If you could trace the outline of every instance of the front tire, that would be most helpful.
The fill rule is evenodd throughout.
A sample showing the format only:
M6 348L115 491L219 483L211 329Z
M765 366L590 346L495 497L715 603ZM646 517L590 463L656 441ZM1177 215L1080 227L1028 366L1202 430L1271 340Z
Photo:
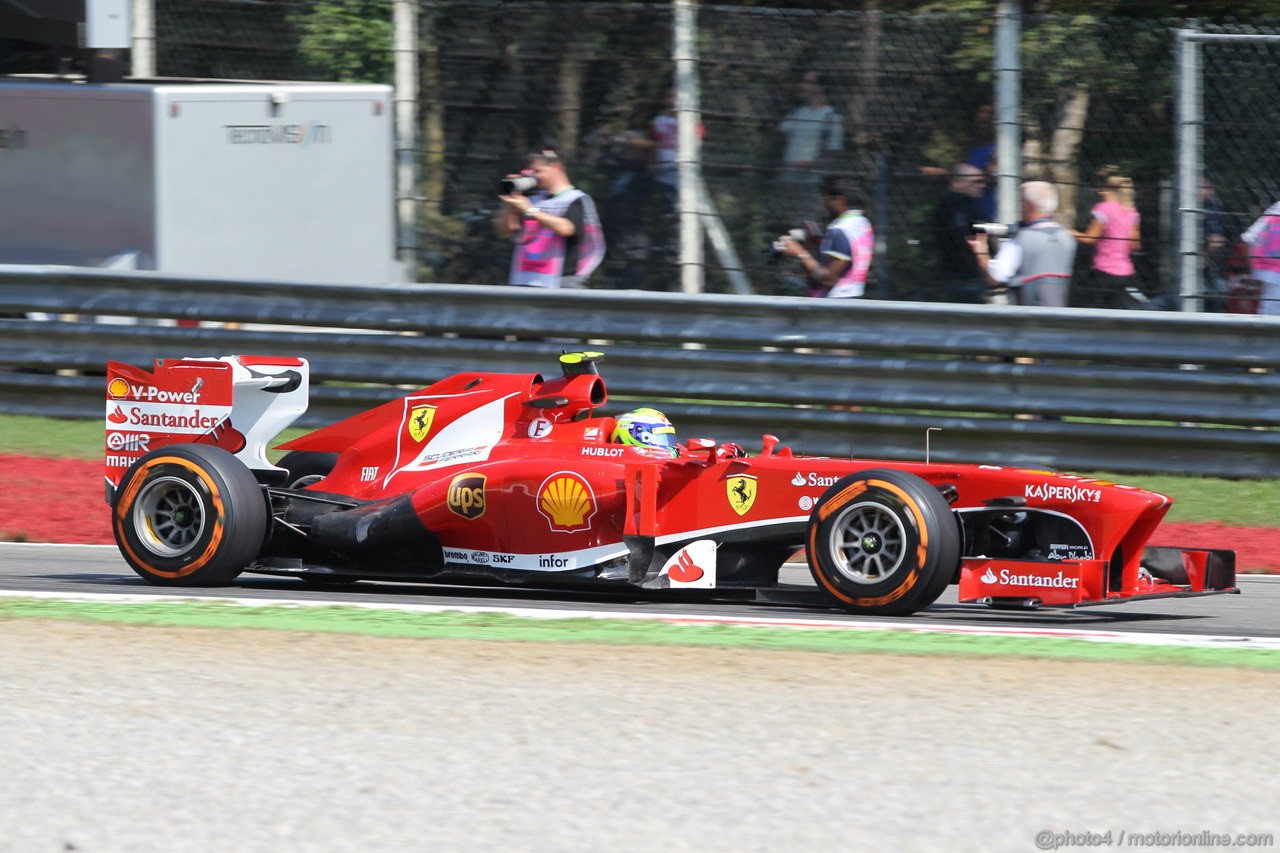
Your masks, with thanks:
M873 469L846 476L829 488L814 508L809 525L807 554L810 570L818 584L851 612L870 615L908 615L930 606L955 576L961 553L959 528L946 500L930 483L915 475L887 469Z
M268 531L269 511L262 490L251 471L233 455L214 446L180 443L152 451L137 461L122 478L112 512L113 531L121 553L136 573L153 584L173 586L228 585L260 551Z

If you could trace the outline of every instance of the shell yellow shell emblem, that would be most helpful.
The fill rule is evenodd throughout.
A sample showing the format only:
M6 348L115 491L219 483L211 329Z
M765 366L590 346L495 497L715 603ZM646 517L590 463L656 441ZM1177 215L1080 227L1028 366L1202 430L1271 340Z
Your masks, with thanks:
M730 507L740 516L745 515L753 506L757 493L757 478L749 475L737 475L726 479L726 491Z
M596 513L596 501L589 484L579 475L568 471L554 474L547 478L538 491L538 511L548 519L552 531L571 532L588 528L590 518Z
M115 399L123 399L129 395L129 387L126 381L122 378L116 377L109 382L107 390L109 395Z
M430 430L433 422L436 406L420 405L412 408L409 414L407 425L409 435L417 442L422 442Z

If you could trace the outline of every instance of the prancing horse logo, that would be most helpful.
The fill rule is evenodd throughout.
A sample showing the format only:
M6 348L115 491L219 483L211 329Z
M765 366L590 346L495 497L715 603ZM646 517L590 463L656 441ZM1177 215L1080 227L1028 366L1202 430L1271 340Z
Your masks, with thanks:
M726 489L728 500L732 509L740 516L744 515L752 508L757 492L757 477L748 475L737 475L726 479Z
M430 430L432 425L436 407L428 405L419 405L411 409L408 422L408 431L411 437L417 442L422 442Z

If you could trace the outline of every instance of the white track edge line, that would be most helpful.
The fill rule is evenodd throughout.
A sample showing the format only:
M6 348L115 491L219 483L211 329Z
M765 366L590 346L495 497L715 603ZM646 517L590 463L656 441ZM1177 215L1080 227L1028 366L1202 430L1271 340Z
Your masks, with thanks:
M585 611L497 606L404 604L226 597L179 597L114 593L72 595L37 591L0 590L0 598L52 600L77 603L166 604L221 603L249 607L309 608L336 607L428 614L453 612L468 613L498 613L532 619L603 619L659 622L680 625L721 625L802 630L813 629L971 636L1066 639L1147 646L1280 650L1280 638L1154 633L1099 632L1057 628L1010 628L990 626L933 626L835 619L792 620L774 617L750 618L708 615L686 616L618 611Z

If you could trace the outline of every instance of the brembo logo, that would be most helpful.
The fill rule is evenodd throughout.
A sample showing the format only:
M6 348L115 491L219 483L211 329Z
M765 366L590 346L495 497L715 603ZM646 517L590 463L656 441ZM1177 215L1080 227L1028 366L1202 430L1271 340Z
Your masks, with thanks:
M1084 488L1077 486L1063 486L1044 483L1038 485L1029 483L1025 487L1024 497L1045 501L1050 500L1059 500L1071 502L1101 502L1101 490Z
M980 578L983 583L990 584L997 583L1008 586L1020 586L1038 588L1079 588L1079 577L1069 577L1060 571L1051 576L1045 576L1033 574L1016 574L1007 569L1001 569L998 575L988 568Z
M455 514L468 519L480 518L486 510L485 489L487 476L482 474L465 473L454 477L447 491L447 507Z

